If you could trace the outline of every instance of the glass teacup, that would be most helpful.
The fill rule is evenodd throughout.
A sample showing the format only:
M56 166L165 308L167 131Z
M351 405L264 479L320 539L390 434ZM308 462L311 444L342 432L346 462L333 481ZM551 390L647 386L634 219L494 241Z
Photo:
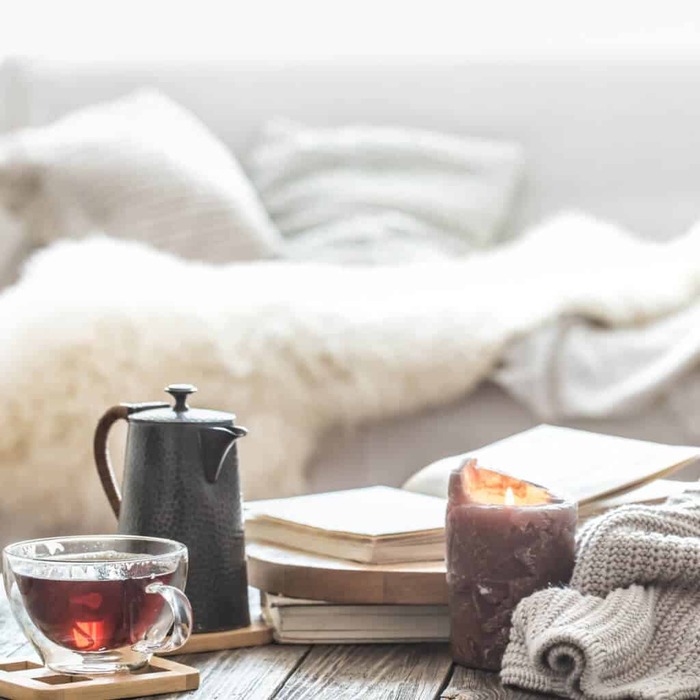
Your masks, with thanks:
M179 542L158 538L110 535L62 537L21 542L7 546L3 553L3 573L5 586L13 614L47 666L56 671L69 674L94 674L133 671L145 666L153 653L174 651L186 643L192 628L192 609L183 591L186 582L188 558L187 548Z

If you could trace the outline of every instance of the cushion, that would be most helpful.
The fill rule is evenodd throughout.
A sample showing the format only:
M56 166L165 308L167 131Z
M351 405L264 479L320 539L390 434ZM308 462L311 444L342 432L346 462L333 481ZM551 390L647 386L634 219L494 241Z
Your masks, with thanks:
M307 128L282 119L268 123L258 144L249 157L248 170L272 219L288 241L285 251L288 256L337 262L388 263L458 256L492 244L498 239L512 205L523 163L521 151L514 144L451 136L422 130L367 126L350 126L338 128Z
M79 238L98 228L111 236L139 240L184 257L216 262L256 259L275 255L280 237L235 158L195 117L163 95L150 91L138 91L115 101L82 108L45 127L26 128L0 137L0 201L24 224L27 236L35 245L61 238Z

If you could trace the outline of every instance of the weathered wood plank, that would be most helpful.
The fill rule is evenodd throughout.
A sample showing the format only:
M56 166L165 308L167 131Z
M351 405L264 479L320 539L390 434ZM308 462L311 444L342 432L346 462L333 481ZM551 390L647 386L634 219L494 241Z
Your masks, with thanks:
M542 700L551 696L528 693L516 689L504 688L501 684L497 674L481 671L467 669L456 665L448 687L441 694L441 700Z
M380 645L314 646L276 696L275 700L358 700L433 700L438 697L449 676L451 665L451 658L447 644L402 644L398 645Z
M178 694L159 696L167 700L191 700L224 700L268 700L274 697L277 691L294 671L307 653L309 648L305 646L291 646L270 645L245 649L229 650L204 654L194 654L175 657L172 659L200 670L200 685L199 689L186 695Z

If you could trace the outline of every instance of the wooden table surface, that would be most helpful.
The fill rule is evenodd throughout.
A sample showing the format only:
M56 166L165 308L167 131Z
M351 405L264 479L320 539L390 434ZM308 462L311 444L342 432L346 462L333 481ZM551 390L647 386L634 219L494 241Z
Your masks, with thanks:
M187 693L156 696L160 698L185 698L195 700L237 699L254 700L357 700L531 700L544 697L501 688L496 675L467 670L452 664L448 644L427 644L325 645L271 645L253 648L178 656L173 659L200 669L200 689ZM35 653L12 617L7 600L2 596L0 603L0 656L38 660Z

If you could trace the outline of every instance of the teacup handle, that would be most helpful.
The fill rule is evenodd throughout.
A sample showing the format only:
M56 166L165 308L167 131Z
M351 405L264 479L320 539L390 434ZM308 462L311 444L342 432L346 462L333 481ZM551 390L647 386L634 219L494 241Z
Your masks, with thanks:
M132 647L136 651L146 653L165 653L174 651L181 648L187 642L190 637L193 625L193 615L191 605L184 592L175 587L156 582L148 585L145 589L147 593L161 595L169 606L173 617L173 623L170 632L156 641L151 641L147 638L137 643ZM155 629L151 628L150 633Z

